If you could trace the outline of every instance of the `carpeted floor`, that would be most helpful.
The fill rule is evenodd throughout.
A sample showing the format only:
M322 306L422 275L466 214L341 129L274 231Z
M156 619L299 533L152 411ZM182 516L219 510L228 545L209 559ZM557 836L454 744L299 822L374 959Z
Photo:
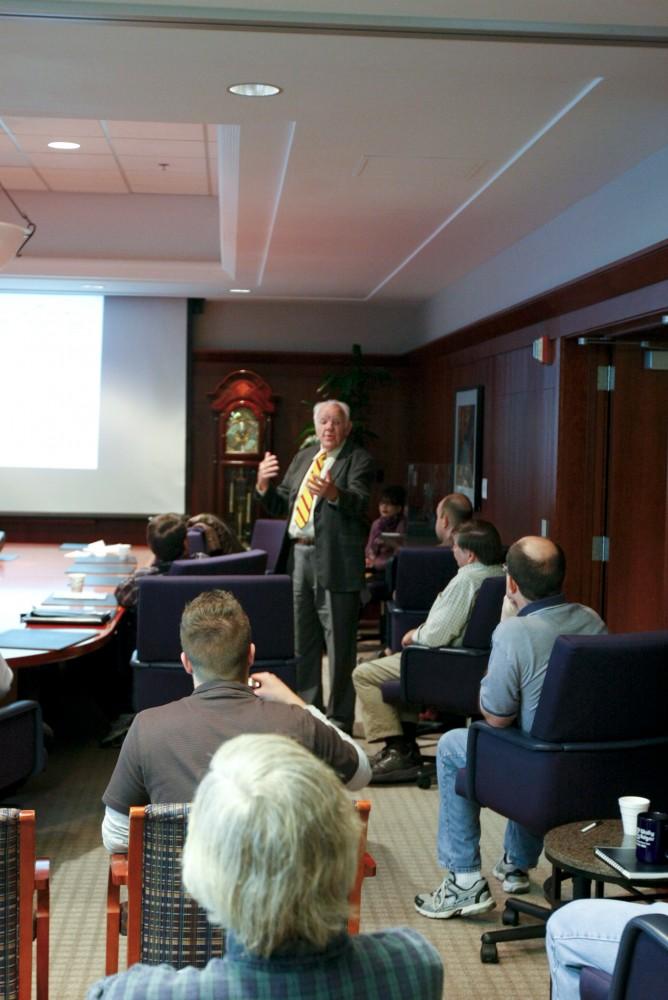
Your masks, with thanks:
M438 800L438 790L423 791L411 785L368 789L364 794L372 801L368 848L377 861L378 875L365 884L361 929L370 931L393 925L407 925L419 929L440 950L445 966L445 997L449 1000L468 1000L469 996L516 998L524 1000L547 1000L549 992L546 962L542 940L499 947L500 963L492 967L479 963L479 938L482 931L499 925L504 896L497 881L491 886L499 907L483 917L434 922L420 917L412 907L414 893L437 886L442 876L433 856ZM13 800L37 811L38 853L51 859L51 1000L72 1000L84 997L87 987L103 974L107 856L100 843L99 828L102 812L100 797L116 758L116 751L100 749L93 743L56 750L51 756L48 770ZM497 859L504 822L494 814L483 814L483 865L487 872ZM549 872L545 862L533 875L533 897L541 901L540 885Z
M377 877L366 882L362 910L363 932L399 925L413 926L431 940L444 959L446 1000L469 1000L470 996L548 1000L549 982L543 940L499 946L499 965L482 965L479 958L480 934L485 930L500 926L504 895L498 882L489 879L498 909L477 918L436 921L423 918L412 908L415 893L435 888L443 876L435 861L435 837L439 792L405 785L365 789L363 794L373 802L369 830L369 849L377 863ZM56 748L50 756L48 769L12 799L12 803L37 811L37 854L51 858L51 901L50 1000L77 1000L84 997L88 986L104 974L105 916L107 856L100 842L101 796L118 755L116 750L99 748L95 741L83 738ZM488 874L500 853L504 820L484 810L482 821L483 870ZM550 872L545 860L532 875L531 899L542 903L542 883ZM365 659L372 655L373 644L360 644L360 653Z

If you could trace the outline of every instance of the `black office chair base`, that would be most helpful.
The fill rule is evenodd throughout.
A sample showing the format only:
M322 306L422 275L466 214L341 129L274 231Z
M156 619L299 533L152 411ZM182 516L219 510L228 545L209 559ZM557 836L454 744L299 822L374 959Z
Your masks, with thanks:
M507 929L486 932L481 935L480 959L483 964L495 964L499 962L497 947L497 943L525 940L540 939L545 937L547 920L553 911L548 908L527 901L514 899L507 899L501 920ZM519 926L519 919L520 913L534 917L543 922L537 925Z
M429 789L436 778L436 766L434 757L423 757L422 764L415 780L418 787L424 790Z

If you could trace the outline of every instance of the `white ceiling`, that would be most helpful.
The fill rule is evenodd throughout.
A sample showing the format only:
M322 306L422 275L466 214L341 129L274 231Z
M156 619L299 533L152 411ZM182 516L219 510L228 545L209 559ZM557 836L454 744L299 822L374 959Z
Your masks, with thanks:
M252 299L423 302L668 144L668 4L663 0L461 0L329 0L332 13L307 0L247 2L243 11L217 1L183 4L164 2L0 2L0 179L39 227L23 256L4 269L0 287L73 287L102 282L107 292L225 298L231 287L249 287ZM229 84L253 79L278 84L283 92L273 99L252 100L227 94ZM45 144L55 138L81 142L76 152L53 152ZM17 221L12 210L0 194L0 220Z

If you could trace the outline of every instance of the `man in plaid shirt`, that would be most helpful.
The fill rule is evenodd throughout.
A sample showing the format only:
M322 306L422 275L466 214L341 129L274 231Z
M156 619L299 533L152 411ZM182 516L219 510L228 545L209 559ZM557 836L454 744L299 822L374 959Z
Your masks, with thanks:
M453 533L453 553L459 569L456 575L437 597L425 622L416 629L409 630L402 640L402 645L419 644L432 647L445 646L460 646L480 587L487 577L503 575L503 550L497 530L491 523L479 519L462 523ZM400 675L401 652L360 664L353 673L353 681L361 704L367 742L385 740L385 747L371 759L373 784L407 780L415 776L421 765L420 753L415 738L418 714L408 709L400 710L382 701L381 685L388 680L397 680ZM437 517L441 517L442 500Z

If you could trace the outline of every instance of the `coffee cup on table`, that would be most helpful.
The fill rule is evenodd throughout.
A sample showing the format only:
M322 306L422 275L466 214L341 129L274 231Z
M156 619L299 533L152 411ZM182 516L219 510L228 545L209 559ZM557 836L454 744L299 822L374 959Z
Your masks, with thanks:
M73 573L69 575L69 582L71 591L79 593L83 591L84 587L85 579L86 578L84 573Z
M636 847L636 857L639 862L652 865L661 865L665 864L668 847L668 813L657 811L646 811L639 814L637 818Z
M618 799L623 828L623 832L625 836L635 836L637 828L637 818L640 813L649 811L650 802L649 799L638 796L623 796Z

